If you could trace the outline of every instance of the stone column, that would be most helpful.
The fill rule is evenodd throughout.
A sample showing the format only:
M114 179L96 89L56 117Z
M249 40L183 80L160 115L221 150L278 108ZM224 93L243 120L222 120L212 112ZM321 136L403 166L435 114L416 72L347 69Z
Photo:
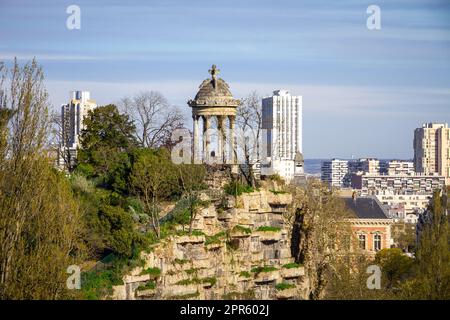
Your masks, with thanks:
M222 165L226 163L225 154L225 125L226 116L218 116L218 158L222 161Z
M193 115L193 162L194 164L198 164L202 162L201 161L199 158L199 135L198 137L199 131L199 118L197 115Z
M210 116L203 116L203 162L205 163L209 163L210 155L210 140L209 131L211 123L210 120Z
M235 163L236 165L236 155L237 149L236 151L235 134L234 130L235 126L235 116L229 116L230 127L229 136L230 157L230 163L234 165Z

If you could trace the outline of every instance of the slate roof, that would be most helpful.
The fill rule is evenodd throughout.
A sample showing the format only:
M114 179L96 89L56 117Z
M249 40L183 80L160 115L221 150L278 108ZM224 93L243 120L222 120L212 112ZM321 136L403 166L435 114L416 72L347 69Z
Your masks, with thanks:
M378 201L377 201L371 197L356 197L356 199L349 197L345 197L344 200L347 208L354 212L358 218L363 219L388 219L380 205Z

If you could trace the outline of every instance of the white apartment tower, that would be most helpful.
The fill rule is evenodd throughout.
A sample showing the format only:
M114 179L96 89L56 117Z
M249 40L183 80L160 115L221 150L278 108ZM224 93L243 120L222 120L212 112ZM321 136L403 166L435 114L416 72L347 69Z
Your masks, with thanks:
M88 112L96 108L97 106L96 102L90 99L90 91L70 91L70 102L61 106L61 144L58 156L58 163L60 167L66 167L73 165L76 158L76 151L79 145L80 134L84 127L83 120L88 114Z
M326 161L322 162L321 169L321 180L326 183L331 187L347 187L349 183L348 178L349 169L347 160L333 159Z
M303 159L302 150L302 96L293 96L286 90L275 90L273 96L262 98L262 112L263 148L267 148L261 153L268 158L262 161L261 170L261 175L267 175L278 174L288 182L292 180L294 176L303 174L303 163L298 163L298 159Z
M415 129L414 134L414 166L416 172L427 174L432 174L436 173L445 177L446 185L450 185L450 130L447 123L443 124L435 123L427 123L422 125L422 128Z

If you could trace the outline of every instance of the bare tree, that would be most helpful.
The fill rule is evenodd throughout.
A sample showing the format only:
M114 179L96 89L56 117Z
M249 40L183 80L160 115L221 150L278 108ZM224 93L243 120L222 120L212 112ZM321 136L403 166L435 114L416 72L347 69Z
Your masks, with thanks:
M136 133L136 137L140 145L144 147L154 148L160 146L170 143L171 135L174 130L182 127L183 117L180 111L175 107L170 105L165 97L160 93L156 91L143 91L131 97L126 97L121 100L119 104L122 111L129 115L131 119L135 122L137 128Z
M238 129L237 141L238 147L242 152L244 162L244 166L240 165L240 171L249 185L254 186L256 182L254 171L254 165L260 160L260 144L262 120L262 115L261 98L256 91L252 91L248 96L241 100L241 104L238 106L237 111L236 124Z
M50 147L57 152L57 166L66 171L71 172L74 166L75 158L74 160L75 155L72 149L67 142L68 138L67 134L68 130L65 130L63 121L60 114L56 112L52 112L50 115Z

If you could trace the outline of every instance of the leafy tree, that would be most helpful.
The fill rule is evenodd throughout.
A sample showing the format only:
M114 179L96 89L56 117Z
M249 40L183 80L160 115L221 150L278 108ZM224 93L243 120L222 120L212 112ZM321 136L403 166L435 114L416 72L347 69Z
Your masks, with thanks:
M122 192L126 192L126 184L131 165L129 157L129 153L135 148L136 142L134 138L135 126L127 115L120 114L116 106L111 104L105 106L99 107L90 112L84 121L85 127L81 134L81 148L78 153L78 166L82 172L92 172L93 176L99 177L106 187Z
M43 84L43 72L35 60L20 67L16 60L10 73L0 64L0 230L0 299L56 299L70 296L65 286L67 277L66 270L69 265L77 263L82 250L80 239L82 229L81 216L69 185L63 175L52 168L47 148L49 123L47 93Z
M414 268L414 277L402 285L402 293L404 298L421 299L450 299L450 258L448 226L449 222L447 196L445 193L441 196L440 191L436 191L429 206L425 221L423 221L423 227L419 234L418 246L416 253L416 260Z
M167 198L171 195L177 184L177 173L175 165L171 162L169 152L165 149L153 150L145 149L141 151L133 165L130 180L131 185L136 194L144 205L144 211L151 217L152 227L158 237L160 237L159 210L158 205L161 199Z
M413 262L413 259L407 256L403 253L401 249L395 248L389 249L383 249L377 252L375 259L375 263L380 266L383 273L383 277L386 281L385 285L387 289L391 289L395 286L399 286L400 282L410 275L411 270Z

